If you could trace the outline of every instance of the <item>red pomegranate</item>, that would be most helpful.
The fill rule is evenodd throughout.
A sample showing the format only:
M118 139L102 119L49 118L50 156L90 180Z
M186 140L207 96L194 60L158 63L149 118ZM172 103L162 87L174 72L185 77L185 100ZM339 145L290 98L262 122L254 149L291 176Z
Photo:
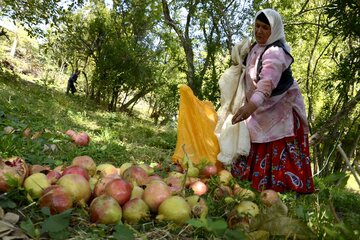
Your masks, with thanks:
M217 173L217 167L214 165L206 165L205 167L201 169L200 174L201 177L210 178L211 176L215 176Z
M95 185L94 190L94 192L95 196L99 196L105 193L105 188L107 184L111 181L115 179L121 179L121 177L117 174L111 174L99 179Z
M164 182L160 180L152 180L146 187L143 194L143 199L145 202L149 207L152 212L157 212L158 208L163 201L172 195L172 193L168 185Z
M82 132L75 136L75 137L74 141L76 145L81 146L87 146L89 144L90 140L90 138L88 134L84 132Z
M45 207L49 207L51 214L57 214L62 212L73 207L73 203L71 194L67 193L62 186L56 185L52 185L47 188L46 188L42 194L41 198L39 200L39 204L41 208Z
M268 207L272 206L272 205L281 200L280 199L278 193L276 191L269 189L261 191L260 195L260 199L263 204Z
M73 165L74 166L69 166L64 169L62 173L62 177L63 176L67 174L78 174L82 176L87 180L91 179L90 178L88 173L87 170L79 166Z
M50 170L46 175L50 183L51 184L55 184L57 181L62 175L59 171L55 170Z
M78 134L74 131L75 130L69 129L64 133L71 138L73 140L75 140L75 136Z
M191 189L193 190L194 194L200 196L206 193L207 191L207 185L201 181L197 181L193 183L190 186Z
M71 194L74 203L78 204L82 206L85 206L88 200L90 199L91 195L91 189L89 181L85 179L82 175L78 174L65 174L67 175L63 175L57 182L57 185L63 186L65 191Z
M13 157L3 160L0 159L0 192L4 192L8 191L11 187L16 187L14 186L9 186L9 180L14 178L15 182L14 183L18 186L22 185L25 179L29 174L29 171L28 166L23 158L16 156L17 157Z
M132 166L131 166L124 171L122 176L123 178L124 179L130 183L134 184L135 185L141 186L145 185L148 181L148 175L146 171L142 168L139 166L134 165Z
M83 155L85 156L78 156L73 159L71 165L78 166L82 167L82 168L86 169L89 175L90 176L94 176L96 171L96 164L94 160L89 156Z
M90 221L94 223L103 224L116 224L120 222L121 222L122 214L122 209L118 202L112 197L107 195L102 195L92 200L89 209Z
M114 199L118 201L118 202L121 206L127 202L129 200L130 200L132 189L132 185L128 182L122 179L114 179L108 183L105 188L105 194L106 194L113 197Z

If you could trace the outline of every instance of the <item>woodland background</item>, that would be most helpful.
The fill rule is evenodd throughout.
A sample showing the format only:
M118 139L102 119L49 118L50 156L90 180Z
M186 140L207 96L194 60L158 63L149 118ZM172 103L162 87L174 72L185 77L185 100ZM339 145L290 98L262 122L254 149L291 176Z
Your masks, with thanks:
M0 50L1 72L10 71L18 73L21 78L40 84L49 89L57 87L65 91L67 78L78 67L82 72L78 82L78 92L111 112L125 112L132 115L137 106L145 106L145 113L157 124L166 124L173 121L177 111L179 96L177 90L178 84L187 83L199 98L209 100L219 107L219 94L218 81L224 70L230 66L230 50L233 45L245 37L252 37L252 19L257 10L268 7L274 8L282 15L285 26L286 38L290 45L295 61L292 68L305 98L311 131L311 145L314 173L323 176L352 169L359 172L360 108L358 103L360 99L359 73L360 67L360 0L303 0L299 1L279 0L268 1L234 0L188 0L184 1L122 0L107 1L97 0L61 1L57 0L23 1L0 0L0 17L2 21L0 29Z

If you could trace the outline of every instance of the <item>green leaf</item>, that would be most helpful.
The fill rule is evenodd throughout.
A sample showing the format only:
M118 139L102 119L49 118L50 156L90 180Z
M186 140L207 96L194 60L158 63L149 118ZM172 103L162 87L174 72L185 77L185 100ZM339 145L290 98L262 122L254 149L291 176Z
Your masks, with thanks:
M45 208L41 208L41 212L45 215L50 216L51 215L50 210L48 207L43 207Z
M0 206L5 209L6 208L8 208L13 209L17 207L17 204L13 201L7 198L0 198Z
M61 231L65 229L69 226L70 222L70 218L72 209L69 209L62 213L51 216L43 222L42 227L43 231L48 232L57 232Z
M224 235L225 239L230 240L243 240L248 239L242 230L238 229L232 230L228 229L226 230Z
M296 215L300 218L304 220L308 219L307 218L307 214L306 211L305 211L303 206L302 205L298 205L297 207L296 205Z
M20 227L26 234L30 236L30 237L35 239L37 236L37 231L33 223L30 218L26 218L26 219L20 222Z
M115 228L115 232L113 233L113 237L118 240L131 240L135 239L134 234L134 233L131 229L126 226L122 224L117 224Z
M49 235L51 239L69 239L69 237L70 233L66 231L61 231L57 232L49 232Z
M190 225L196 228L208 227L207 226L207 220L197 219L191 218L193 219L190 219L186 222Z
M226 230L228 226L227 225L226 221L223 219L216 220L208 219L208 229L212 231L225 230Z
M211 220L213 219L208 218L208 224L207 229L209 232L213 232L214 234L218 236L222 236L228 228L226 221L223 219L215 220Z

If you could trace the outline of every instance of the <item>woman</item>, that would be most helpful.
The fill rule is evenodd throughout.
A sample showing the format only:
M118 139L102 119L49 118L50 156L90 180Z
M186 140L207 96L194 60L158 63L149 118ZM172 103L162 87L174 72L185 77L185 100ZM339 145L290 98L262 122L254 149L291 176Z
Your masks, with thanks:
M256 42L252 47L247 57L245 77L246 87L246 103L236 113L232 119L232 123L235 124L241 121L246 121L249 130L251 142L251 149L248 157L241 157L232 165L232 173L242 179L251 181L251 185L255 190L272 189L279 192L291 190L301 193L310 193L314 191L314 187L311 170L309 154L308 135L309 131L304 103L298 84L292 77L290 66L294 60L290 54L290 49L285 40L284 28L280 14L272 9L263 9L256 14L254 31Z

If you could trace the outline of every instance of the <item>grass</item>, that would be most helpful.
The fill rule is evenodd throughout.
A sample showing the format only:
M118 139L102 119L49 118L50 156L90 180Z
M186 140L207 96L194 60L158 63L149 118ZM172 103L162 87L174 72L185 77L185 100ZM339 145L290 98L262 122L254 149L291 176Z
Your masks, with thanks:
M158 127L138 112L133 117L119 112L111 113L106 111L96 104L80 95L68 96L61 89L45 87L30 81L25 81L11 73L0 71L0 157L5 158L17 155L23 157L28 163L47 165L51 167L69 164L75 156L90 155L98 164L107 162L119 166L125 162L139 163L140 162L169 164L176 144L176 130L168 126ZM212 239L245 239L242 231L226 228L226 213L235 205L220 199L216 200L209 195L206 199L209 207L209 217L206 221L194 220L191 224L181 227L167 223L158 223L151 221L132 226L126 225L95 225L90 223L85 209L75 208L68 212L53 216L42 210L28 199L23 190L19 189L6 195L2 195L1 205L5 210L16 211L21 215L20 227L30 236L35 239L39 238L40 232L52 239ZM315 235L315 239L360 239L360 198L358 193L345 189L344 176L338 175L333 178L323 179L315 178L316 186L319 190L316 194L298 196L291 192L280 195L289 209L289 216L304 222ZM63 134L68 128L78 132L85 131L91 136L91 143L86 147L77 147ZM25 128L30 128L32 133L41 132L41 136L35 139L22 137L22 133ZM1 129L8 126L14 127L14 132L7 134ZM271 236L271 239L294 239L284 236ZM56 146L55 151L45 149L52 144ZM248 183L238 182L242 187L248 187ZM257 194L256 202L260 202Z
M0 124L1 129L7 126L13 127L16 131L21 132L28 127L34 132L44 132L43 138L33 143L35 148L40 150L41 144L50 144L57 141L64 142L64 137L62 133L71 128L77 132L86 131L91 137L90 145L86 148L74 148L69 151L70 145L66 144L58 152L46 157L66 164L79 154L93 156L97 163L107 162L119 165L125 162L144 162L149 163L170 160L172 150L175 146L176 140L176 131L166 126L161 127L153 125L149 120L135 117L120 113L112 113L102 110L93 102L78 95L66 95L61 91L40 86L34 83L17 79L7 73L0 79L0 112L2 116ZM18 141L23 144L12 151L2 152L2 157L9 157L15 154L19 154L25 157L31 162L43 162L33 158L32 154L18 150L25 148L29 142L22 139ZM41 153L41 158L45 158L45 154Z

